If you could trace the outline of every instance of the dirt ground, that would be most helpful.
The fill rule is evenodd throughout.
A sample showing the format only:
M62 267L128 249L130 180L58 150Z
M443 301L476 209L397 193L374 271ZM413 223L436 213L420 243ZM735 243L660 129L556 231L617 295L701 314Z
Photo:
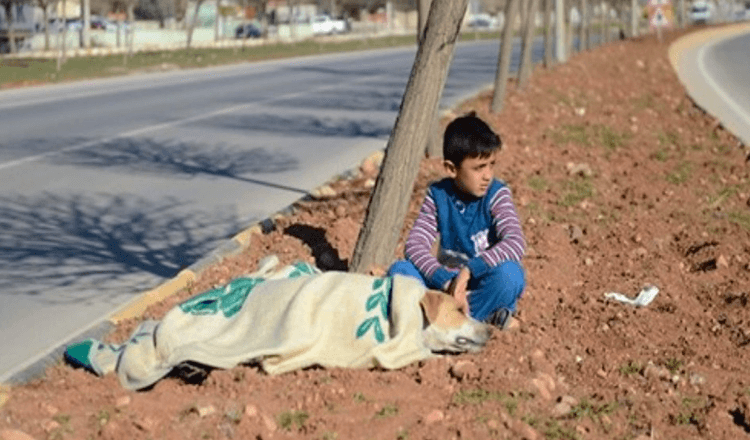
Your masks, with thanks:
M490 115L488 93L457 108L456 115L475 110L499 132L506 143L495 173L512 187L527 239L527 290L519 305L520 329L495 333L485 350L479 354L439 357L395 371L326 369L316 368L271 377L250 366L212 372L198 385L171 376L144 392L125 392L112 375L102 379L64 365L53 366L42 380L6 391L7 402L0 408L0 431L6 440L32 437L36 439L270 439L274 438L337 439L737 439L750 433L750 304L750 176L743 147L714 120L697 109L687 97L667 59L667 48L675 33L661 43L650 37L602 46L551 69L537 68L526 91L510 90L504 112ZM275 230L254 240L248 251L206 271L192 289L151 308L146 316L158 318L181 299L253 270L261 257L275 252L285 264L302 258L326 269L344 269L353 249L369 197L372 172L331 185L336 194L298 204L293 214L277 221ZM423 161L403 235L413 221L427 184L443 175L438 161ZM652 304L639 309L604 298L612 290L633 297L648 283L660 288ZM121 342L137 323L125 321L109 339Z

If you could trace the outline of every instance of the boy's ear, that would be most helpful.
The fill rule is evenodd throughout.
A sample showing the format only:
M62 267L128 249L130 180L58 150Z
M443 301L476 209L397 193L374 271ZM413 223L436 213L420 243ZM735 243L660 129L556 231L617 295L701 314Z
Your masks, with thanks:
M453 162L449 160L445 160L444 159L443 164L446 170L449 175L449 177L454 178L457 176L458 169L457 168Z

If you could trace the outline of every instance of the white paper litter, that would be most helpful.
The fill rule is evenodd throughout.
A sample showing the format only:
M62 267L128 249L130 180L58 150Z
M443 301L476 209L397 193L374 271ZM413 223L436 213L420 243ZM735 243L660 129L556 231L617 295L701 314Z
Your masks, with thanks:
M634 300L620 293L614 292L609 292L605 293L605 298L615 300L620 302L638 307L644 307L651 303L660 290L654 285L647 285L638 294Z

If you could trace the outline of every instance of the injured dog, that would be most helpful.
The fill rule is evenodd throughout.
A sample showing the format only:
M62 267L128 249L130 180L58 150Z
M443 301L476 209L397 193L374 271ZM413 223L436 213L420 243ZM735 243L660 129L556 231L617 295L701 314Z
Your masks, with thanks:
M181 364L190 363L216 368L231 368L239 364L257 364L270 375L312 366L395 369L429 357L434 353L478 351L485 345L491 333L490 327L464 315L454 298L439 292L426 290L418 281L407 277L378 277L342 272L321 272L307 263L297 263L272 273L273 262L261 264L261 270L251 275L232 280L229 284L192 297L170 310L161 321L143 321L124 345L114 345L88 340L68 347L65 354L68 362L85 367L99 375L115 371L124 388L141 389L150 386Z

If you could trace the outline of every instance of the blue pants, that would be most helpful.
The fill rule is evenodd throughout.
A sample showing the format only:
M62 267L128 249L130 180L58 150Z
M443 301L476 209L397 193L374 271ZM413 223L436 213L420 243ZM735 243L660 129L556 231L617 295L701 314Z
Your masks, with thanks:
M481 278L471 277L468 287L470 293L468 299L471 316L480 321L484 320L496 310L500 308L505 308L515 311L517 301L525 287L525 276L523 268L520 263L513 261L508 261L492 268L488 274ZM421 275L417 268L408 260L399 260L389 268L388 275L392 276L398 274L412 277L417 279L428 288L436 290L442 290L442 286L433 285Z

